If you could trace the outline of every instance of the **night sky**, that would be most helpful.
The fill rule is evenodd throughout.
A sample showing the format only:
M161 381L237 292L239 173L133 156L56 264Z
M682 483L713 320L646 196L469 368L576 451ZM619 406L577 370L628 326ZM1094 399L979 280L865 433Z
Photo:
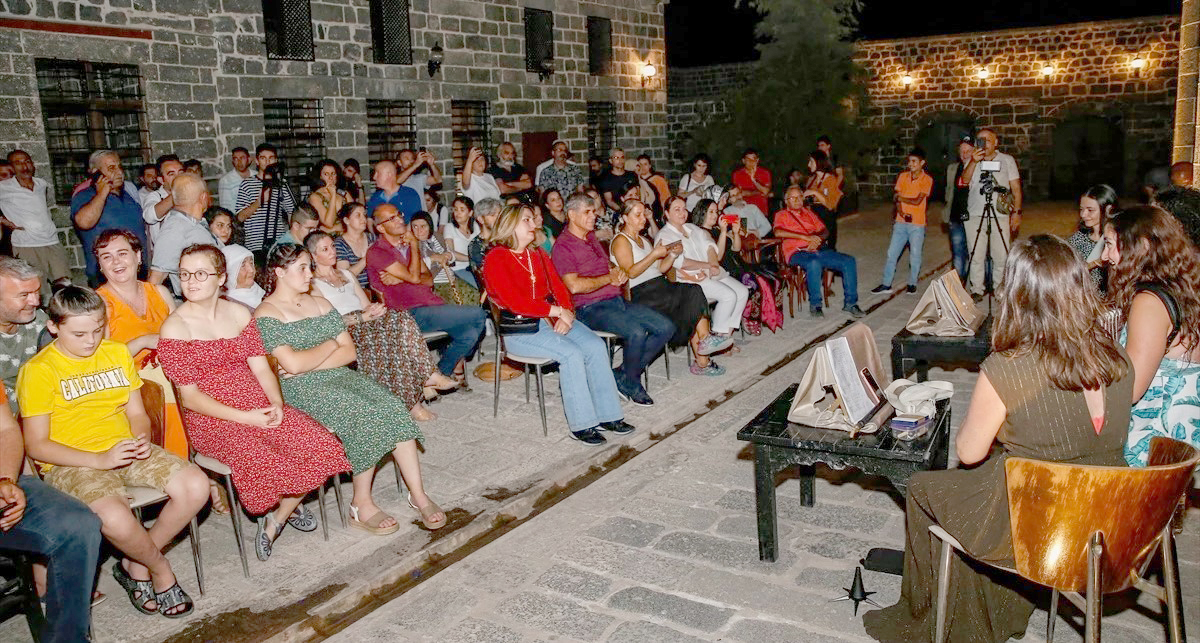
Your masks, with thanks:
M859 35L867 40L965 32L1088 21L1181 13L1181 0L1143 0L1127 3L1111 3L1075 0L920 0L916 2L898 2L894 0L865 0L859 19ZM734 9L734 0L673 0L666 8L668 62L671 66L685 67L744 61L755 58L753 30L759 16L745 7Z

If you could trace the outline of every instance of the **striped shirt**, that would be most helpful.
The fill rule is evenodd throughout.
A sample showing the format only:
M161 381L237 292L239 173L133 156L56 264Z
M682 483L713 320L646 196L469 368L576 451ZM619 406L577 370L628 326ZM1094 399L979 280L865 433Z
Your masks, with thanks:
M287 227L286 221L296 206L295 199L290 189L285 185L280 188L271 190L268 202L260 206L251 217L244 221L245 247L252 251L258 251L265 247L268 241L274 241ZM235 213L239 212L258 199L262 190L262 181L258 176L252 175L242 181L237 194Z

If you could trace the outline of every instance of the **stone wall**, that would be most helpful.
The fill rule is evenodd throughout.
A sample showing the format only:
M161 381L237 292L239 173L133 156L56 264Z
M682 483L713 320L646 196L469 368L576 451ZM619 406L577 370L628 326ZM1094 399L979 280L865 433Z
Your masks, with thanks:
M1172 160L1176 162L1185 161L1194 161L1194 179L1200 175L1195 173L1200 164L1195 141L1200 125L1197 115L1198 107L1197 95L1200 82L1198 71L1200 67L1200 0L1183 0L1181 10L1181 22L1179 44L1178 92L1176 102L1176 113L1174 134Z
M25 148L44 169L49 160L34 68L34 57L136 64L141 72L148 120L151 158L167 152L201 160L210 181L229 169L228 152L238 145L251 148L263 139L262 98L320 98L323 104L325 149L330 157L367 159L366 99L413 99L416 109L417 143L436 154L446 175L451 174L450 100L490 100L492 142L511 140L519 146L522 132L553 131L586 154L586 101L615 101L618 115L617 142L626 148L665 161L667 148L663 3L659 0L526 0L411 0L412 65L373 64L369 0L312 0L314 61L267 60L261 0L4 0L0 7L0 149ZM527 6L554 11L555 73L544 82L525 70L523 9ZM591 76L588 71L587 16L608 17L612 22L613 63L611 76ZM425 70L430 48L437 42L445 49L444 65L432 80ZM639 70L647 59L661 71L643 87Z
M863 172L859 182L865 196L888 198L905 154L921 129L944 121L965 122L997 129L1003 149L1016 156L1031 198L1048 196L1055 129L1075 116L1096 115L1118 126L1123 135L1124 171L1120 186L1129 194L1147 169L1170 162L1178 58L1179 16L1158 17L917 38L860 42L856 58L872 73L868 89L873 101L872 122L890 122L897 127L897 137L880 151L876 166ZM669 136L678 137L724 108L718 89L733 86L752 71L753 63L739 65L672 70L668 110ZM1131 64L1135 56L1145 62L1140 70ZM985 81L977 77L980 68L989 70ZM907 74L913 82L907 85L901 80Z

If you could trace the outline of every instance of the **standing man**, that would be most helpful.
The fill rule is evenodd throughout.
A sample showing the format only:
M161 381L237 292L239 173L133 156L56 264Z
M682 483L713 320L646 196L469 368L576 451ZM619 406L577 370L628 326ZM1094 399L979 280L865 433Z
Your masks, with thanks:
M915 148L906 156L906 171L900 173L894 187L894 222L891 240L888 249L881 284L872 290L873 294L891 291L897 263L906 245L909 250L910 273L907 286L907 293L916 293L921 267L926 227L926 216L928 201L933 185L933 180L925 170L926 161L923 150Z
M567 162L570 155L568 144L561 139L554 142L551 152L551 164L540 170L537 182L539 193L551 188L555 189L566 198L585 184L585 177L581 167Z
M732 183L742 190L742 196L746 202L759 208L761 212L765 213L769 211L768 201L773 194L771 190L772 176L768 170L759 166L759 154L752 148L747 148L741 158L743 166L732 174Z
M419 151L408 149L403 150L398 154L399 168L396 180L401 184L415 191L420 195L430 188L441 184L442 177L434 156L423 148ZM421 170L427 167L428 171Z
M158 189L159 185L159 178L156 164L152 163L142 164L140 171L139 178L140 186L138 192L139 199L142 201L151 193Z
M84 250L86 273L91 284L98 283L99 272L94 253L90 251L92 244L101 233L111 228L123 228L129 230L146 246L146 230L143 222L141 205L136 196L125 189L126 185L122 164L119 156L111 150L98 150L89 157L89 184L74 195L70 206L74 228Z
M516 149L512 143L507 141L500 144L497 148L495 162L487 171L495 180L500 191L501 197L516 196L524 201L529 200L532 191L533 183L527 170L523 166L516 162Z
M596 207L587 195L573 195L567 201L565 207L569 225L554 243L551 259L572 296L577 318L590 328L619 335L624 344L622 365L614 374L618 390L622 396L638 405L647 406L654 404L642 384L643 372L675 333L674 323L667 317L647 307L626 302L621 288L629 278L620 268L610 266L609 255L597 238L595 231Z
M968 192L970 185L970 176L963 173L971 161L975 150L972 138L966 135L959 141L957 149L959 161L950 165L947 169L945 193L946 197L945 214L944 218L949 227L949 238L952 254L952 263L961 281L966 279L969 254L964 223L970 218L967 210Z
M250 168L251 164L251 158L248 150L244 147L234 147L231 156L232 170L221 177L218 182L218 202L221 207L233 212L235 211L238 191L241 183L252 175Z
M46 181L35 176L36 168L28 152L18 149L9 153L7 158L14 171L14 177L0 181L0 210L12 224L11 242L13 255L27 262L39 270L47 278L42 280L41 291L43 301L50 295L50 284L61 286L70 284L70 272L66 252L59 240L56 227L49 211L49 186Z
M621 212L624 195L632 188L639 185L639 180L636 174L625 169L625 151L621 148L614 148L610 151L609 168L597 179L597 187L601 194L606 208L610 213Z
M375 210L385 204L395 206L404 218L407 224L416 213L423 210L423 200L420 193L409 187L400 184L396 163L387 159L377 162L374 167L373 179L377 189L366 202L367 216L373 219Z
M261 264L273 240L278 237L284 226L283 221L296 207L294 195L284 181L277 163L277 149L269 143L261 143L256 149L257 174L245 178L239 187L234 211L239 221L244 223L245 247L255 253L257 262Z
M154 284L161 284L169 275L171 287L177 295L182 294L178 273L179 262L182 251L193 244L210 244L220 248L224 245L212 234L204 217L205 212L212 203L204 180L190 173L185 172L175 178L172 189L172 200L174 207L162 221L160 238L153 249L148 281Z
M987 127L978 131L976 137L976 148L962 175L971 177L967 199L968 219L965 226L969 251L973 253L968 270L969 274L969 289L974 296L982 296L985 291L985 279L986 261L990 254L992 262L993 289L998 289L1002 281L1011 238L1016 237L1020 229L1023 195L1019 172L1015 159L1009 155L998 151L998 138L995 132ZM983 172L980 166L981 161L998 161L1001 169L991 174L998 189L993 196L996 218L987 223L992 229L990 250L987 241L987 230L983 225L983 217L986 200L980 189L983 183ZM1011 212L1001 212L1001 189L1012 193L1012 208Z
M151 245L148 250L153 254L153 246L158 237L162 222L170 211L175 207L171 194L174 179L183 172L183 164L175 154L161 155L156 162L157 169L161 180L161 185L155 190L147 194L142 200L142 215Z

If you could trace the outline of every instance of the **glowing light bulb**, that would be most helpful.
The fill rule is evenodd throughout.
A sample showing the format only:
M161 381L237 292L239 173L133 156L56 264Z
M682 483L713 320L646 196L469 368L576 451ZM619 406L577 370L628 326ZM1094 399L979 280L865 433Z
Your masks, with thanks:
M985 68L980 68L977 73L977 77L981 80L986 80L989 76L989 71Z
M657 71L656 67L652 63L647 62L642 66L641 70L641 74L643 78L648 78L652 77L656 75Z
M904 74L901 79L902 85L909 86L913 84L914 80L912 76L908 74Z
M1046 64L1041 70L1042 75L1047 77L1053 75L1056 69L1050 64Z
M1139 55L1134 57L1131 62L1131 66L1136 70L1140 70L1144 68L1147 62Z

